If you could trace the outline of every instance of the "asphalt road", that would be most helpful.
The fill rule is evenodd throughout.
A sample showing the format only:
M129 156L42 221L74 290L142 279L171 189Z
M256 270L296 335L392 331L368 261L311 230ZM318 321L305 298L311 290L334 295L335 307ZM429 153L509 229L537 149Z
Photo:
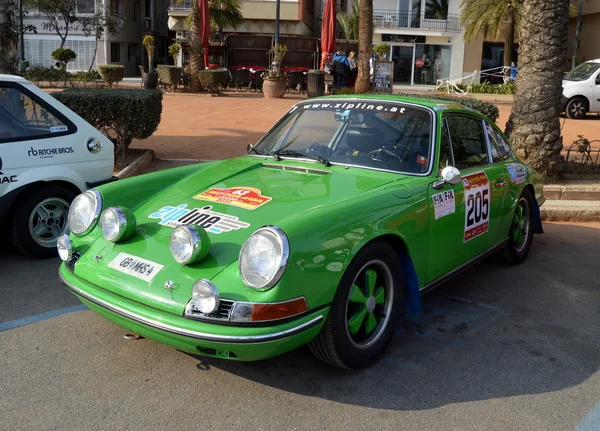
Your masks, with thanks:
M384 358L368 369L352 373L323 365L303 348L272 360L253 363L238 363L192 356L146 340L126 341L121 330L87 310L78 312L77 301L56 281L57 260L33 261L16 255L8 247L0 250L0 430L126 430L187 429L344 430L348 429L441 430L563 430L591 431L600 429L600 293L600 223L576 225L546 224L546 234L536 238L529 260L516 268L488 260L424 297L424 315L418 319L398 323L398 331Z

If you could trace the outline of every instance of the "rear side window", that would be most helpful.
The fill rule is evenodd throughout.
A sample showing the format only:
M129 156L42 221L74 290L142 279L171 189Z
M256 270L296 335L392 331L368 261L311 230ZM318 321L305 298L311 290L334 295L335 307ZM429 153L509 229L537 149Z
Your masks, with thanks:
M74 125L58 112L33 94L18 85L0 83L0 143L49 138L73 133L77 130Z
M448 127L454 160L455 167L461 170L483 165L488 164L489 160L487 150L487 146L482 126L482 121L477 118L459 115L447 115L446 120Z
M486 127L489 140L490 144L490 148L493 160L493 162L497 162L505 159L510 156L511 152L510 147L506 141L498 131L493 127L489 124L486 123Z

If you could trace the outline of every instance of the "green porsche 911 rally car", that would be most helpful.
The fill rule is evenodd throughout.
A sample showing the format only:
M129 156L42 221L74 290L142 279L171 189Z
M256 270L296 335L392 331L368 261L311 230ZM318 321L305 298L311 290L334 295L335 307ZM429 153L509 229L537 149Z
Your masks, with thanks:
M539 175L516 158L499 129L485 117L460 105L432 100L389 96L324 97L298 103L243 157L181 167L103 185L77 196L68 214L70 234L61 237L57 248L64 263L60 267L60 280L90 309L131 332L187 352L214 357L248 361L276 356L306 344L319 359L336 366L354 369L368 366L386 349L403 311L420 312L420 295L493 252L500 252L509 264L523 263L529 253L534 233L542 233L539 207L544 201Z

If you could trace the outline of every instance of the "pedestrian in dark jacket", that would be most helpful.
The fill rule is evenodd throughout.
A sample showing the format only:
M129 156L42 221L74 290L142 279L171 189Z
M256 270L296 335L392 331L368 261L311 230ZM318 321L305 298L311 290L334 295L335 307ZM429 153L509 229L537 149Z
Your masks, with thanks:
M348 59L345 54L345 50L342 49L335 53L333 60L334 61L335 83L335 87L338 88L343 87L347 85L348 76L350 72L350 64Z

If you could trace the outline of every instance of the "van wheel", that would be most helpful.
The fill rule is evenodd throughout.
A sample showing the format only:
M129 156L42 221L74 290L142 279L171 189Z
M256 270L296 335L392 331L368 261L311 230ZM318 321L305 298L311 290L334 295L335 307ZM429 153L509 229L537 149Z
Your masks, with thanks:
M56 243L59 236L68 232L68 212L70 205L76 194L62 186L48 186L29 193L18 202L12 216L10 234L12 242L19 251L32 257L45 258L57 256Z
M579 97L575 97L570 100L566 105L565 112L568 118L575 119L579 119L584 118L588 110L587 102L583 98Z

